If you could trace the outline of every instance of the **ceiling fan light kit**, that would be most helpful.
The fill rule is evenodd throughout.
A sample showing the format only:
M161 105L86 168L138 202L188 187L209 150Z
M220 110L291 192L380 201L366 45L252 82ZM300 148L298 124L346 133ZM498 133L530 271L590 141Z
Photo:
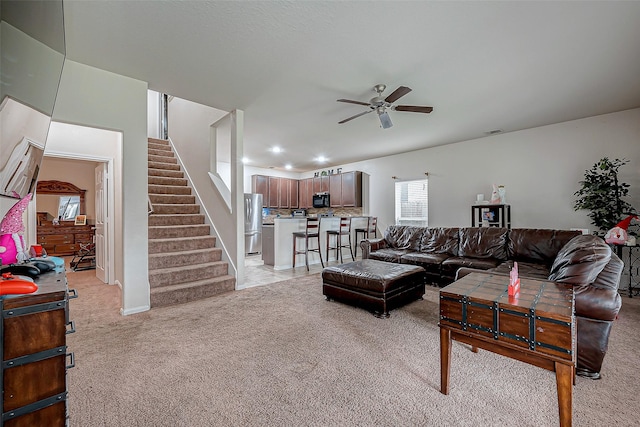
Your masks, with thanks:
M433 111L432 107L423 106L395 105L393 103L410 92L411 88L404 86L400 86L393 92L385 98L382 97L382 93L386 89L386 85L382 84L377 84L372 89L378 94L368 102L364 102L346 99L337 99L338 102L350 103L369 107L369 110L360 113L343 120L337 123L342 124L369 113L373 111L377 111L382 128L386 129L393 126L391 119L387 111L389 109L396 111L414 112L421 113L429 113Z

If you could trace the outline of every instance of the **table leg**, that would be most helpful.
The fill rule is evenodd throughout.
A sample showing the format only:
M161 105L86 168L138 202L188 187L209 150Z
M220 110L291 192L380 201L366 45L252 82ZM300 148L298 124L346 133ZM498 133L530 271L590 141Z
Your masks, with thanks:
M555 365L557 388L560 427L571 427L572 423L572 388L574 373L574 366L556 362Z
M441 370L441 393L447 395L449 394L449 384L451 352L451 331L447 329L441 328L440 331L440 348Z

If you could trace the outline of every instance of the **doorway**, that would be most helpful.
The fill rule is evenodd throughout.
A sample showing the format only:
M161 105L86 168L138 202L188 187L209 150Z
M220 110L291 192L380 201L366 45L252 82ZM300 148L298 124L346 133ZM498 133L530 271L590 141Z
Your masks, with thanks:
M48 165L55 163L64 165L61 172L65 178L83 179L82 183L87 190L87 201L88 219L95 228L96 276L105 283L112 284L118 283L116 273L118 258L115 237L122 226L115 214L121 205L119 201L121 174L122 133L113 131L82 126L52 122L45 148L44 158L39 179L56 179L50 177ZM82 171L81 176L73 175L77 172Z

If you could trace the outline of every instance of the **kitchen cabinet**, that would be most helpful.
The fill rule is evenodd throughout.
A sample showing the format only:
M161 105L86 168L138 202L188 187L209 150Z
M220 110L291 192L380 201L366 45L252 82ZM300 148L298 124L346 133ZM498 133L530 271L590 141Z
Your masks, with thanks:
M342 174L335 174L334 175L330 175L329 180L330 207L342 207Z
M344 207L362 207L362 172L358 171L353 171L349 172L341 173L342 185L341 202Z
M307 209L312 207L313 182L313 178L303 179L299 180L298 194L299 204L298 208Z
M252 175L252 193L263 194L263 207L268 207L269 200L268 181L269 177L262 175Z
M268 179L268 207L273 208L280 208L280 196L281 178L277 177L273 177L269 176Z
M362 172L358 171L352 171L339 174L330 175L330 186L329 190L331 207L362 207Z
M299 180L291 179L289 179L289 208L290 208L294 209L299 207Z
M318 193L325 192L329 192L329 178L328 174L323 176L313 177L313 194Z
M69 320L69 300L78 296L74 290L68 291L64 267L59 267L52 271L41 274L35 280L39 290L31 294L8 295L0 299L2 314L0 329L3 344L0 348L2 359L1 375L3 388L2 426L13 427L27 426L31 427L50 426L61 427L68 425L67 408L67 387L66 374L68 369L74 366L74 353L67 353L66 335L75 332L74 323Z
M276 208L299 208L299 185L298 180L289 178L258 175L252 175L252 193L263 194L263 207Z

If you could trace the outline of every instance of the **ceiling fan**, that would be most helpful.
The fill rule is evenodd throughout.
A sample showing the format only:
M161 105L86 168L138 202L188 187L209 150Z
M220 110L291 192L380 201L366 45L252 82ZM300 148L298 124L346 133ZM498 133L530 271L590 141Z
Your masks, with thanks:
M433 108L426 106L394 105L393 103L411 91L410 87L400 86L393 92L385 98L382 97L382 93L386 89L386 85L382 84L378 84L372 88L378 94L367 103L359 101L344 99L337 99L338 102L350 103L369 107L369 110L363 112L338 122L342 124L369 113L376 111L379 117L382 129L386 129L392 127L393 125L389 116L386 110L405 111L409 112L428 113L432 112Z

